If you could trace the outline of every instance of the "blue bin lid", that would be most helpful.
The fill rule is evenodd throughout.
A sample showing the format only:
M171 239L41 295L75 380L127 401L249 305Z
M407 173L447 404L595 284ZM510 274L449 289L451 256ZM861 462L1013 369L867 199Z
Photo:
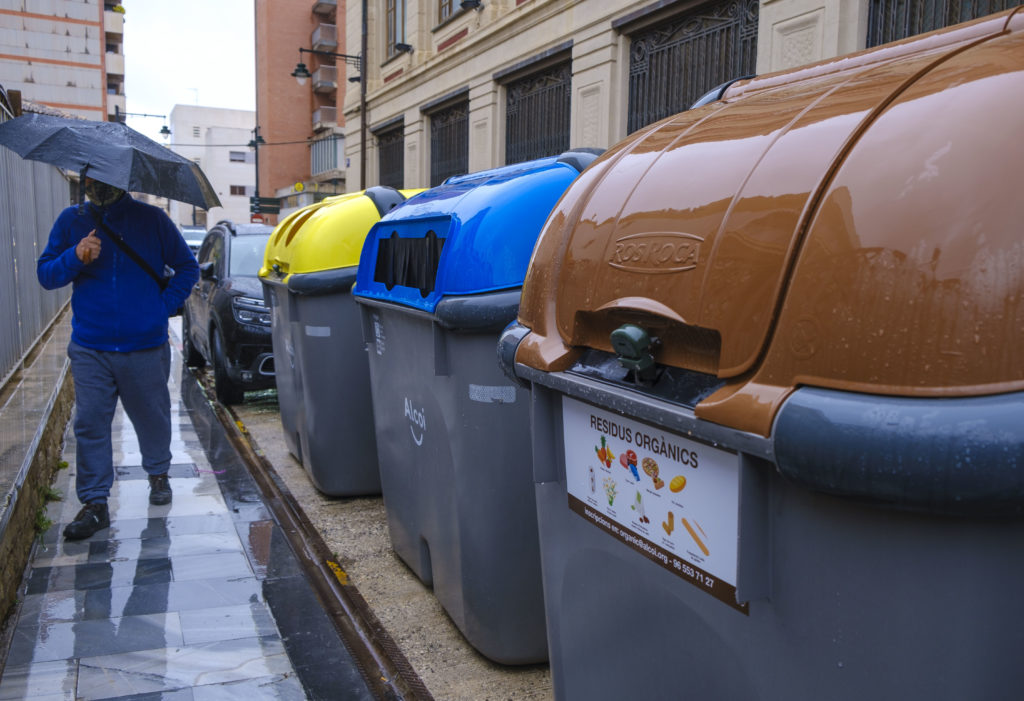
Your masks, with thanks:
M384 300L431 312L443 297L477 294L521 286L538 234L555 204L576 176L597 154L592 150L582 150L456 177L414 196L391 211L371 228L361 252L354 295Z

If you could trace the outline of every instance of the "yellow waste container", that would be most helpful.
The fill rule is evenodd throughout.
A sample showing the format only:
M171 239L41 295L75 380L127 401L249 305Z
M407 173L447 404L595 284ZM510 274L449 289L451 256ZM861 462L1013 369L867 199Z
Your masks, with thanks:
M388 187L375 187L363 191L331 197L292 213L277 226L266 247L264 263L259 274L272 318L273 347L278 367L277 387L281 418L288 449L303 465L315 487L331 496L349 496L380 493L380 485L367 360L361 333L359 311L350 296L363 242L373 223L418 190L399 191Z

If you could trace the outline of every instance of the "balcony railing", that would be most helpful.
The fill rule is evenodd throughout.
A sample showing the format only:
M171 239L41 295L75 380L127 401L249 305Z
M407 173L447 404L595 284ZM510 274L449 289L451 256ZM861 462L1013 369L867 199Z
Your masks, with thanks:
M311 144L311 176L315 177L328 172L340 170L343 161L344 141L344 136L340 134L333 134L325 138L314 140Z
M337 89L337 66L329 65L317 67L312 74L312 87L315 92L325 93L333 91Z
M120 13L111 11L105 11L103 21L105 33L123 35L124 31L124 15Z
M125 72L125 59L123 55L118 53L108 52L105 56L105 63L106 73L109 74L124 76Z
M336 25L332 24L320 24L314 30L312 34L312 48L316 50L324 50L333 51L337 49L337 40Z
M316 14L326 15L333 11L335 11L337 7L337 0L314 0L312 8L312 12Z
M314 110L312 120L314 129L320 129L337 126L337 107L324 106Z

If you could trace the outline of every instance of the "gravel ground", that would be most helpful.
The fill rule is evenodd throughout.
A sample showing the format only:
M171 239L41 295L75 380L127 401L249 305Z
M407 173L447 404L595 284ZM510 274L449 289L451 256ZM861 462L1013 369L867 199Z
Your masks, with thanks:
M261 452L271 463L370 607L395 641L435 699L447 701L524 700L553 699L549 666L507 667L490 662L469 645L445 613L429 588L424 586L391 549L383 502L380 497L332 498L318 492L307 477L303 468L289 453L284 439L275 391L247 394L246 403L232 407Z

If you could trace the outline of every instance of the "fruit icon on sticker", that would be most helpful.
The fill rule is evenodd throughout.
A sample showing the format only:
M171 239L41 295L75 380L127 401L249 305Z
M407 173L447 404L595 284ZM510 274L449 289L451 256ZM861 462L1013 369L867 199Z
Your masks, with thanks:
M656 489L661 489L665 483L659 476L659 467L657 463L653 458L645 457L642 462L642 467L644 471L652 480Z
M633 476L638 483L640 479L638 471L637 470L638 458L636 453L632 450L628 450L620 455L620 463L623 468L630 470Z
M667 520L662 522L662 526L665 531L667 535L671 535L675 528L674 515L672 511L669 511L667 515Z
M615 456L606 441L606 437L602 435L600 439L600 447L595 446L595 451L599 461L607 467L610 468L613 460Z

